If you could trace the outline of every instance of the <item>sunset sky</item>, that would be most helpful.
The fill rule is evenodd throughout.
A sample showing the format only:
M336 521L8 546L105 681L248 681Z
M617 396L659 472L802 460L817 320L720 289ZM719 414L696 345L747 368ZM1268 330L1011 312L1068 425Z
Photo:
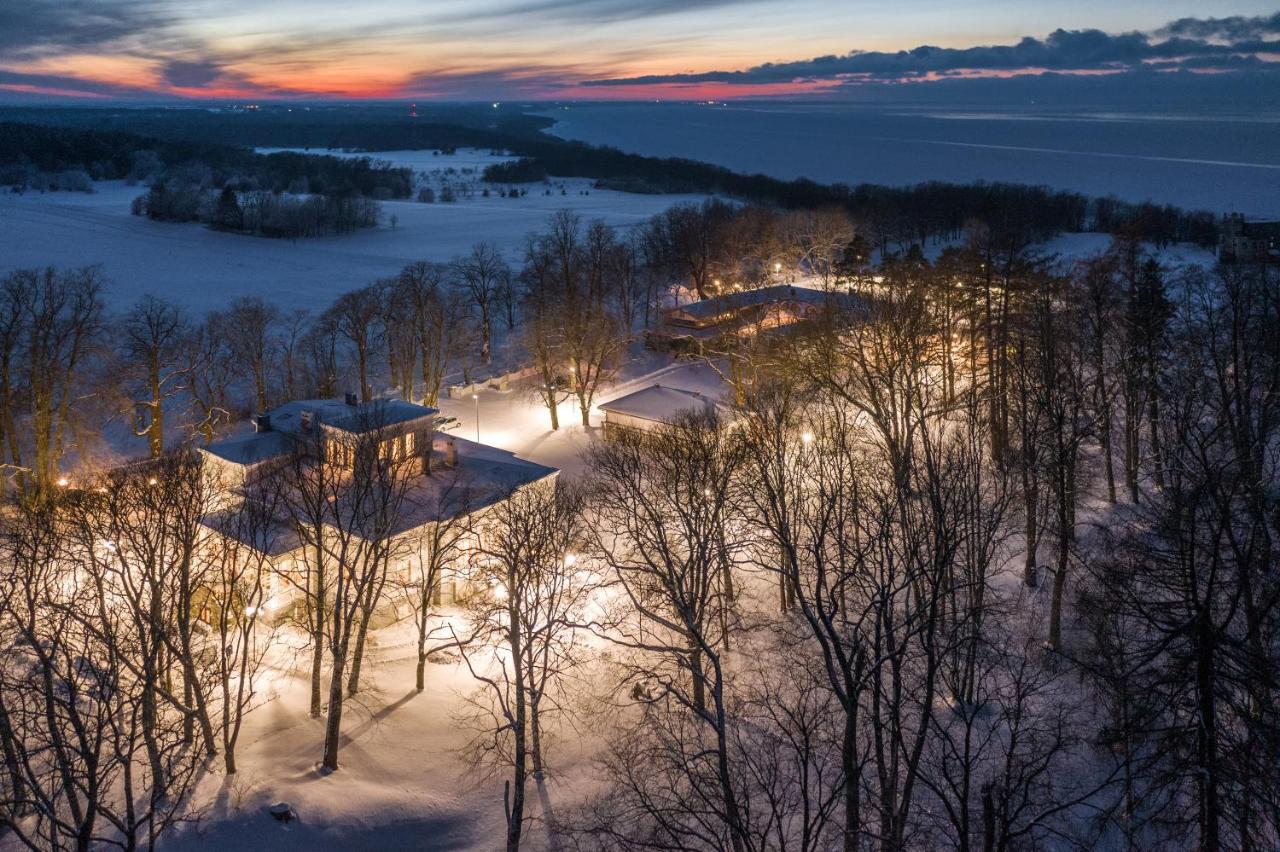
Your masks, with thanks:
M1190 70L1209 73L1271 74L1280 68L1280 18L1275 2L1125 2L1121 0L689 0L103 0L13 0L0 4L0 100L324 98L479 100L697 98L847 94L859 87L919 83L945 78L1052 72L1083 74ZM1202 15L1211 4L1215 18Z

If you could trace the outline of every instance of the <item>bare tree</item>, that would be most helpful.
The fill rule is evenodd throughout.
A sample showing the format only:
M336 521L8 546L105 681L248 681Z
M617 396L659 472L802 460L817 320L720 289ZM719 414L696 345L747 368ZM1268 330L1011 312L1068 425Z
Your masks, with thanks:
M126 315L122 324L125 355L138 370L145 396L134 411L134 434L147 437L150 456L155 459L163 455L165 438L165 405L181 388L180 382L185 372L186 365L181 357L188 340L188 329L184 315L178 306L154 296L144 296Z
M402 300L409 314L420 360L420 376L424 405L435 405L450 362L461 353L466 337L464 330L466 312L460 298L448 286L447 268L437 264L416 263L405 267L397 280L396 287L403 293Z
M306 394L305 383L305 343L312 321L311 313L305 309L297 309L287 314L282 320L282 329L280 341L285 398L290 400L302 398Z
M725 202L710 200L697 205L691 203L675 205L654 218L649 224L650 240L659 249L664 265L674 274L685 278L700 300L710 296L714 287L712 269L718 256L716 233L731 216L733 208Z
M482 242L475 245L468 255L455 259L453 263L454 274L461 283L478 314L481 340L480 359L486 364L490 363L492 356L492 340L493 310L504 281L510 278L510 270L498 249L490 243Z
M382 301L377 284L342 294L326 312L326 316L332 323L334 329L351 347L354 353L361 402L369 402L374 397L370 377L370 367L378 346L382 344L382 329L379 323Z
M1061 621L1063 596L1076 536L1076 508L1079 500L1080 454L1083 442L1092 432L1087 406L1089 387L1081 338L1076 331L1080 325L1078 294L1069 288L1069 282L1044 280L1034 298L1033 317L1036 352L1035 405L1040 409L1044 430L1046 472L1055 505L1056 555L1047 643L1054 651L1061 647Z
M629 430L595 446L587 453L595 473L599 516L595 547L635 616L610 633L611 640L640 653L631 665L635 677L663 703L672 705L674 715L664 714L670 749L692 763L685 771L670 765L652 783L671 784L674 777L700 776L696 784L706 806L712 808L726 834L720 841L738 852L750 848L746 803L731 771L727 679L723 658L734 619L731 568L739 543L731 529L736 503L736 479L743 460L740 440L713 417L692 417L653 434ZM696 838L698 826L685 824L667 828L677 843L686 832Z
M465 480L455 470L432 474L441 481L429 500L434 520L424 526L409 548L406 569L396 583L413 612L416 640L415 688L419 693L425 689L425 666L433 649L429 645L436 636L443 637L445 627L437 620L437 607L441 604L443 583L448 572L462 570L461 563L473 545L475 533L470 512L469 495Z
M257 410L262 411L269 409L271 400L270 375L273 354L278 344L277 337L281 314L277 307L256 296L236 298L222 317L221 332L240 368L253 385Z
M221 314L211 314L192 334L187 344L184 371L187 380L185 389L194 403L200 419L193 428L205 445L213 442L219 426L230 421L236 408L231 398L232 385L239 369L234 353L224 335L225 319Z
M403 557L405 544L400 526L411 475L420 461L395 449L400 445L384 426L382 408L375 405L348 424L351 429L317 430L318 436L299 449L283 472L282 501L288 513L295 518L307 554L301 578L286 576L305 596L312 640L322 642L330 665L325 742L322 764L330 772L338 768L342 710L346 694L357 690L363 641L373 609L380 604L391 564ZM314 653L312 669L312 714L319 715L321 652Z
M237 773L236 749L246 715L262 701L256 681L270 647L268 629L272 613L267 610L268 580L271 575L270 554L275 553L280 540L289 534L280 516L280 482L267 476L241 486L239 495L226 494L226 483L213 482L214 498L224 506L209 513L206 521L218 535L210 537L200 556L209 566L192 605L202 620L209 624L215 642L207 664L213 669L218 701L217 726L226 774Z
M0 295L4 299L0 360L0 410L9 447L10 462L19 472L19 485L45 495L51 493L60 477L59 469L77 403L82 400L81 373L101 327L102 307L99 299L103 277L97 266L61 272L51 267L43 270L19 270L6 277ZM27 427L20 433L17 427L19 415L27 419ZM23 446L29 443L29 461Z
M467 643L458 643L470 672L484 686L481 706L492 722L480 734L481 751L497 754L513 774L506 787L507 850L519 849L524 828L526 788L530 770L540 780L545 766L546 719L558 705L558 691L580 658L578 633L592 584L587 580L574 548L581 539L582 507L580 494L561 485L537 483L515 492L486 513L481 536L483 561L477 579L490 590L471 601L472 635ZM501 647L489 666L477 667L471 647Z
M8 516L4 542L9 570L1 615L6 632L19 641L7 651L0 684L5 721L20 733L20 747L9 752L8 770L18 772L22 801L8 801L25 815L5 823L16 842L30 849L154 848L159 838L180 819L202 755L184 739L184 712L164 695L163 639L167 612L150 610L144 619L128 601L144 568L122 573L111 558L111 543L92 534L97 524L86 524L86 512L101 518L98 491L88 491L82 507L73 502L43 501L24 505Z

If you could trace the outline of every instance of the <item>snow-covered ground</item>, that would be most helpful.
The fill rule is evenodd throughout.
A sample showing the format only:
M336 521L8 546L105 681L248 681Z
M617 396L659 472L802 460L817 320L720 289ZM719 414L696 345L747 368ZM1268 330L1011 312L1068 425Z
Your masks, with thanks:
M284 852L327 850L489 849L502 831L502 781L471 776L458 750L462 741L454 717L475 685L461 662L427 665L424 693L414 691L414 656L409 625L402 623L373 633L367 689L345 705L339 772L329 775L319 772L325 721L308 716L308 656L280 654L264 678L263 703L248 714L237 754L239 770L233 777L216 770L204 778L193 799L202 810L199 821L179 829L164 845L173 850L280 850ZM277 801L289 801L300 818L287 826L272 820L266 809Z
M404 265L417 260L448 261L482 240L492 242L518 262L526 236L544 227L552 213L569 209L588 221L599 219L626 230L672 205L702 196L644 195L594 189L588 179L564 179L552 183L553 194L545 196L543 184L528 185L528 195L515 199L475 194L452 203L384 202L381 226L349 235L293 241L214 232L201 225L156 222L130 215L130 201L147 190L118 181L97 183L95 193L0 193L0 277L15 268L102 264L112 284L107 296L113 307L125 307L142 295L154 292L198 312L222 308L234 297L256 294L291 308L323 309L338 295L398 272ZM496 158L475 152L431 158L430 152L402 152L425 155L442 167L475 168Z
M1041 245L1039 249L1044 255L1056 255L1065 263L1096 256L1107 251L1112 241L1111 235L1098 233L1077 233L1073 234L1063 234ZM1147 246L1163 266L1172 269L1195 265L1211 268L1218 262L1214 251L1190 243L1179 243L1161 248Z
M198 312L220 308L239 295L259 295L285 306L321 310L340 294L398 272L405 264L419 260L448 261L484 239L498 245L514 263L519 261L526 236L544 227L551 214L567 208L588 221L600 219L622 229L633 227L676 203L701 200L702 196L633 194L593 188L590 180L570 178L526 186L528 194L519 198L483 197L480 176L485 166L508 159L505 155L467 149L451 155L422 151L391 151L366 154L313 150L348 157L370 157L413 169L421 184L439 189L445 182L465 190L454 203L383 202L383 222L376 228L349 235L290 241L214 232L201 225L156 222L130 215L130 202L146 189L116 181L96 183L94 193L0 193L0 276L18 267L103 265L111 284L107 297L113 307L125 307L147 292L162 295ZM1043 247L1071 258L1106 249L1109 237L1096 234L1064 235ZM1211 252L1176 246L1160 254L1166 263L1213 263ZM926 245L926 255L937 256L943 245Z
M561 469L566 476L576 476L587 470L582 452L601 436L602 421L600 412L592 410L590 430L582 425L576 397L571 397L558 407L560 430L551 431L548 410L520 388L515 385L509 392L487 389L479 392L476 400L442 398L439 404L442 414L457 417L459 422L452 432L464 438L476 439L478 413L480 442L512 451L525 458ZM654 353L637 346L615 380L600 391L594 401L595 406L656 383L669 387L699 391L709 395L721 395L728 389L713 367L702 361L672 361L669 356Z

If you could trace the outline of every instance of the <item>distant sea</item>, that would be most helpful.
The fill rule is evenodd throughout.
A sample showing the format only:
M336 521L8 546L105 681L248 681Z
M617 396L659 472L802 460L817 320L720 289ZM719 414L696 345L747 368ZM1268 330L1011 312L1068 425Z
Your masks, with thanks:
M642 104L575 104L546 112L557 120L550 133L645 155L684 157L715 163L740 172L831 182L901 185L933 180L957 182L1002 181L1035 184L1134 201L1148 200L1190 208L1280 217L1280 115L1227 115L1195 113L1056 112L1045 109L992 110L872 108L828 103Z

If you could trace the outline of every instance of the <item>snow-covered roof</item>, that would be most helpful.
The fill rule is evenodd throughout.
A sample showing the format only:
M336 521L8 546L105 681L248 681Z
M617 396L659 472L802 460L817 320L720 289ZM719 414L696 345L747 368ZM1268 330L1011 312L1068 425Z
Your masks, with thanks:
M296 434L303 431L302 414L309 411L316 422L335 429L360 434L405 423L434 417L438 409L397 399L379 399L352 405L340 399L314 399L288 402L268 412L271 430Z
M291 451L294 446L293 438L304 433L303 413L310 412L313 424L358 434L421 421L424 427L433 427L438 409L395 399L381 399L353 405L337 398L289 401L267 413L268 427L263 430L218 441L206 446L203 450L228 462L248 466L279 457Z
M556 475L558 469L519 458L512 452L451 436L445 442L453 442L457 455L455 466L444 466L444 452L433 452L431 475L415 472L407 484L391 534L400 535L429 524L474 513L500 502L520 488ZM292 552L304 543L288 514L288 500L283 500L275 507L276 517L268 523L237 524L236 507L223 508L206 516L204 522L207 526L266 555L277 556ZM351 493L343 489L332 510L338 513L351 513ZM347 515L343 523L359 527L357 516ZM331 518L326 523L337 522Z
M289 452L294 443L290 436L279 432L255 432L215 442L199 449L226 461L238 465L249 466L280 457Z
M852 308L862 303L859 298L850 294L791 285L779 284L755 289L724 294L670 309L666 312L668 316L695 322L706 322L750 308L783 303L795 303L816 306L831 304Z
M457 455L456 465L451 468L442 466L444 453L433 452L433 474L416 477L406 496L397 531L406 531L415 527L478 511L501 501L520 488L555 475L559 472L557 468L539 464L517 456L512 452L450 435L442 443L453 442Z
M692 412L716 413L722 419L730 414L716 398L699 392L655 384L597 406L603 411L620 414L650 421L668 423Z

